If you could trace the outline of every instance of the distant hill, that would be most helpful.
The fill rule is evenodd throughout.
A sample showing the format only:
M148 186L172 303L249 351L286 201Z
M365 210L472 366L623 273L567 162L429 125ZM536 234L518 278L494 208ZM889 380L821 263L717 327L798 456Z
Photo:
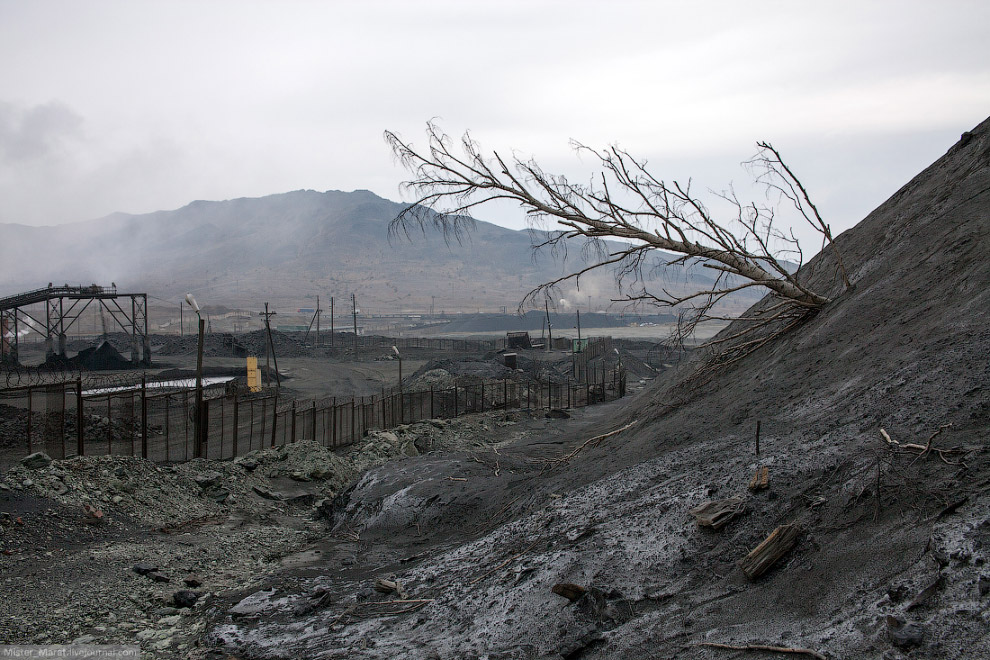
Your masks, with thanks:
M388 224L404 206L366 191L342 192L301 190L282 194L214 202L197 200L180 209L140 215L114 214L100 219L53 227L32 227L0 223L0 295L45 286L48 282L117 284L121 289L146 291L158 297L177 301L189 290L204 304L258 307L266 300L285 306L312 307L317 295L345 300L354 292L360 306L371 313L428 310L432 303L437 311L493 311L504 305L511 311L533 287L576 268L580 245L575 243L565 264L546 254L533 255L531 232L510 230L480 220L462 243L448 242L438 233L388 240ZM582 278L580 292L566 286L562 294L583 308L603 309L617 293L611 273ZM712 283L707 269L696 268L667 275L663 285L676 290L701 288ZM742 307L756 298L752 295L739 301Z

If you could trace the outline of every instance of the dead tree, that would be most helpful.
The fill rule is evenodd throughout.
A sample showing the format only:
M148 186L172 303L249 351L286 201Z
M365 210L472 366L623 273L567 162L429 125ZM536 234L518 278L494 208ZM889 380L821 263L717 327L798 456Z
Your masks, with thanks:
M660 180L647 169L647 163L614 146L600 151L575 143L573 147L596 158L602 170L587 184L573 184L564 177L547 173L534 161L515 156L507 160L495 151L487 156L469 134L464 135L458 146L432 122L427 124L428 148L422 153L390 131L384 137L400 161L414 176L404 185L417 198L392 221L391 232L400 233L432 227L457 237L472 223L468 214L478 205L497 200L510 200L519 203L535 228L555 221L553 230L540 233L535 247L565 250L573 239L586 239L590 261L562 277L538 286L526 299L532 301L571 279L580 287L580 277L593 270L612 266L622 295L613 302L644 302L690 309L680 332L691 333L702 320L726 320L711 312L728 295L754 286L768 289L772 297L743 321L743 329L720 342L749 348L785 331L831 301L828 297L807 287L798 274L804 256L792 230L779 228L774 205L793 204L799 217L822 235L825 243L832 244L832 234L800 181L769 143L758 142L759 153L745 164L768 193L766 203L742 202L732 190L712 194L731 211L718 218L688 184ZM643 272L657 249L678 255L666 265L697 265L717 272L712 288L685 294L648 290ZM841 277L849 284L840 258Z

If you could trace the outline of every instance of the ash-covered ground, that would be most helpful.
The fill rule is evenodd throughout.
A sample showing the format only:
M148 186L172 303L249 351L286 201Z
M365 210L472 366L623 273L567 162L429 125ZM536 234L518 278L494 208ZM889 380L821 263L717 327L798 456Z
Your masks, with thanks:
M254 468L241 462L158 467L124 459L77 459L8 472L2 506L19 515L4 520L4 591L11 594L5 640L38 642L90 637L98 641L139 641L152 656L214 658L602 659L607 658L975 658L990 657L990 456L990 332L985 311L990 305L990 121L984 122L856 227L836 239L854 287L843 291L828 249L801 272L811 287L835 298L813 318L702 382L694 377L702 356L679 366L630 399L576 411L569 419L534 413L494 413L435 424L429 422L371 439L347 456L297 459L291 446L253 456ZM794 542L764 574L748 578L739 562L781 528L797 531ZM732 518L717 530L697 525L692 508L732 499ZM95 525L69 519L95 501L107 519ZM178 607L178 589L199 594L193 607ZM168 584L133 571L138 562L168 578ZM766 474L767 488L749 488L759 473ZM193 589L177 583L187 577L203 583ZM82 607L67 604L82 593Z
M545 462L555 454L533 438L480 455L478 463L456 456L414 458L374 469L335 502L330 534L349 534L350 543L327 545L317 566L279 574L226 609L217 608L205 639L221 653L244 658L723 658L737 651L709 644L800 649L807 658L989 657L990 466L987 455L990 334L985 310L990 306L990 123L984 123L837 242L855 288L844 292L836 281L833 254L827 250L804 267L809 284L836 299L808 322L722 371L702 389L685 385L695 362L657 386L554 440L557 454L572 452L593 437L624 428L557 465ZM762 576L748 580L737 563L783 524L799 529L797 544ZM698 527L689 509L729 497L741 497L741 513L718 531ZM746 486L758 468L768 467L769 487L752 493ZM747 657L780 657L778 652L749 649ZM761 452L754 451L756 422L762 427Z

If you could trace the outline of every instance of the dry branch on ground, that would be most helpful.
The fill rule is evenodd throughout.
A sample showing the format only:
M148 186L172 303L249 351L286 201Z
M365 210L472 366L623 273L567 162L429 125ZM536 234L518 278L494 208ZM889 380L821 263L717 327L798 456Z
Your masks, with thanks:
M760 651L793 654L806 655L819 660L828 660L825 656L815 651L808 649L756 644L737 645L711 642L700 642L690 646L715 648L740 651Z

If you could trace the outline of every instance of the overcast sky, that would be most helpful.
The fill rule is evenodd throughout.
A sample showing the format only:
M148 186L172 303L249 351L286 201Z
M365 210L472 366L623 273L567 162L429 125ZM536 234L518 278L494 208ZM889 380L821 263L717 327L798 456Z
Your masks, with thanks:
M650 162L659 175L717 189L746 178L738 163L755 153L755 140L771 140L805 181L836 230L850 227L990 114L990 4L986 0L866 2L592 2L488 1L322 2L178 2L0 0L0 221L37 225L92 219L117 211L140 213L180 207L193 200L253 197L299 189L367 189L396 201L404 175L381 137L385 128L421 145L426 121L435 117L450 134L469 129L483 146L535 156L547 168L585 179L594 164L577 158L568 145L571 137L597 147L616 143ZM479 210L477 216L518 228L525 224L516 209Z

